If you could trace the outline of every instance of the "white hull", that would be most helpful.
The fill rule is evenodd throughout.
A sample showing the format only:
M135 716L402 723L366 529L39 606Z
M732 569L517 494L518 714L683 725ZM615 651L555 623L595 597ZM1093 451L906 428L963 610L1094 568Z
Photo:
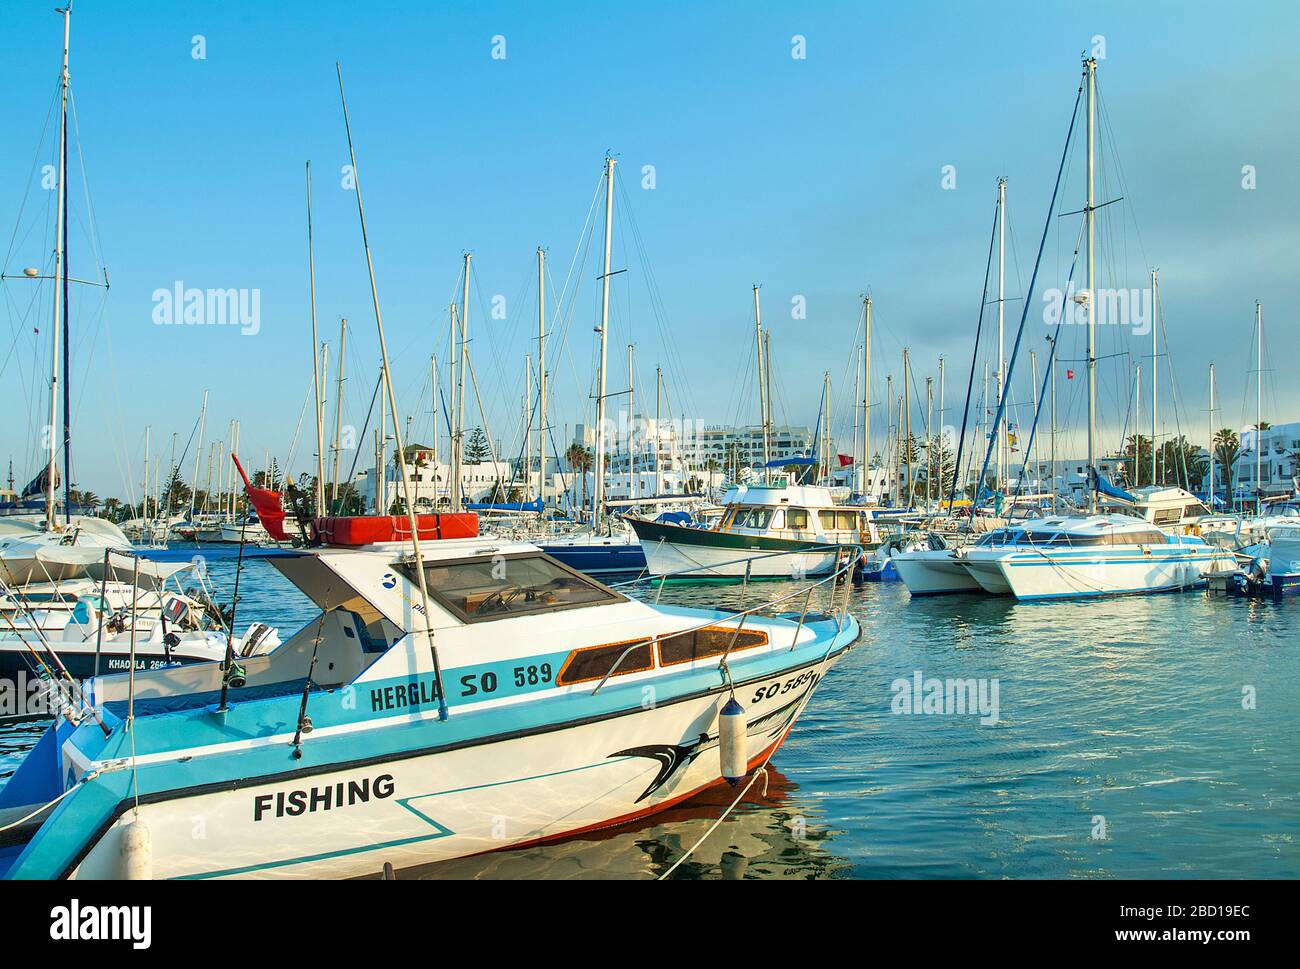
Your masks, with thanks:
M1206 572L1233 567L1235 561L1231 555L1204 545L1137 546L1102 550L1044 550L1033 552L1009 552L1005 549L971 550L967 555L967 569L986 591L1030 599L1172 591L1196 586L1203 581Z
M919 551L894 553L892 559L901 579L912 595L929 595L980 591L980 585L964 566L962 558L952 550L923 550Z
M738 578L800 578L828 575L835 570L838 550L777 553L764 550L663 542L642 542L648 574L656 576L689 572L686 579L715 577Z
M139 816L151 835L154 878L265 877L342 878L377 874L386 862L399 869L512 847L618 823L663 809L721 780L716 717L728 694L719 692L579 726L346 770L331 770L283 781L140 805ZM750 767L784 739L831 660L737 686L737 696L746 707ZM138 816L127 810L92 848L73 874L79 878L119 878L121 830ZM628 751L645 746L696 753L676 756L676 767L660 779L666 757ZM305 792L306 805L315 793L318 808L291 815L278 805L291 806L294 792ZM305 738L303 760L285 763L311 765L312 738ZM431 719L424 727L435 742L441 724ZM333 800L339 790L347 792L342 807ZM202 819L203 837L196 837L196 819ZM702 733L711 739L694 747ZM350 796L364 787L367 797Z

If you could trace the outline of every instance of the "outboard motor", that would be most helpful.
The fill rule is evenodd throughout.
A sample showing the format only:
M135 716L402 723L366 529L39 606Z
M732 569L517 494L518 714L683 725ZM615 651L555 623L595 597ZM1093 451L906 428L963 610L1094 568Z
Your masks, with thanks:
M270 652L280 645L280 640L275 629L262 622L256 622L251 624L246 633L240 651L240 657L247 658L265 654Z

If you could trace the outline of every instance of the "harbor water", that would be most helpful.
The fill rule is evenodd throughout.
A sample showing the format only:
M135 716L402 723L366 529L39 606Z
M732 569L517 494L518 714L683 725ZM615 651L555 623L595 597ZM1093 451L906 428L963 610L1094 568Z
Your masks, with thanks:
M1300 603L1215 598L1204 592L1041 603L977 596L911 600L900 583L853 588L850 608L863 625L863 640L833 670L752 793L672 877L683 878L1300 878ZM551 844L405 871L402 878L652 878L662 873L708 830L735 795L724 786L645 822ZM242 580L239 626L256 619L278 624L285 636L314 615L313 606L264 562L250 562ZM665 603L735 606L792 591L785 582L750 585L669 585L661 596ZM0 724L0 782L12 772L44 724ZM960 710L948 681L966 681L973 702ZM214 562L212 575L228 597L232 566Z

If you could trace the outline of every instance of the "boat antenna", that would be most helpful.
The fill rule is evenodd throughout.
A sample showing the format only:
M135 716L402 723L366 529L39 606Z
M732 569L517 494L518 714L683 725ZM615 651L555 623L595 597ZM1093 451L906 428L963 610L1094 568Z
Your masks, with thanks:
M401 428L392 381L373 264L364 217L360 177L350 129L341 65L336 61L336 68L358 211L382 361L382 377L391 412L394 416L394 436L396 448L396 460L399 469L414 555L416 577L421 599L425 629L429 642L437 690L440 720L447 720L448 713L438 652L434 640L429 592L420 543L418 524L411 488Z

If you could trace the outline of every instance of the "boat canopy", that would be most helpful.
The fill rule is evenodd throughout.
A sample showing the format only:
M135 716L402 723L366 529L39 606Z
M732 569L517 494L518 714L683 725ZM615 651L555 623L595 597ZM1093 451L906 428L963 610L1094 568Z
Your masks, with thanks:
M1094 467L1090 467L1089 471L1092 487L1099 493L1111 498L1137 505L1139 499L1130 493L1114 485L1105 474L1100 472Z

